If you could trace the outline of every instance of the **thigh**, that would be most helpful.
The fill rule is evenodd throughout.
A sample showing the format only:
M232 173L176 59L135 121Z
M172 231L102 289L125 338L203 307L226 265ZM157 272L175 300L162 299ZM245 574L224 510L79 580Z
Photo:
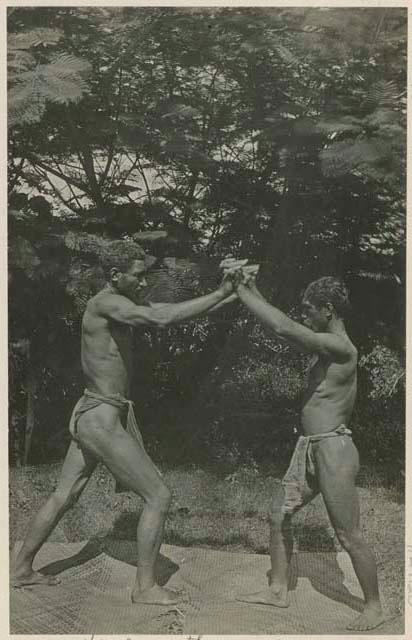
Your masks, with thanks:
M137 493L145 499L149 499L158 494L159 490L165 486L160 474L142 445L133 437L126 432L122 425L118 412L106 404L103 409L99 407L88 412L78 423L78 437L83 446L94 456L103 462L121 484Z
M64 461L58 484L55 490L65 493L79 495L86 485L97 464L97 459L91 453L82 450L76 442L72 441L70 445Z
M355 482L359 467L359 458L357 450L351 439L346 436L339 436L332 438L326 439L318 443L314 453L320 490L324 499L328 514L335 529L348 531L357 528L359 524L359 501Z

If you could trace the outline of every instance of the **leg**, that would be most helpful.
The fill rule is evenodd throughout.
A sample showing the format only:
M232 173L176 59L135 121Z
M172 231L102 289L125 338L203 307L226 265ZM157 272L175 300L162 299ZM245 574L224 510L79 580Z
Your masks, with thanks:
M155 565L163 537L164 526L171 499L171 494L153 463L142 446L123 429L116 409L107 405L103 405L90 412L79 421L78 428L79 437L84 445L109 468L118 482L132 490L144 499L144 505L137 529L137 547L138 557L136 581L132 594L133 602L168 605L176 603L177 599L171 591L156 584L155 577Z
M269 512L270 537L269 542L269 548L271 564L269 587L263 591L238 597L237 599L245 602L252 603L266 604L284 608L289 606L288 585L290 564L293 548L292 525L290 511L296 512L316 495L316 491L307 490L303 495L303 503L288 510L285 506L287 502L284 486L279 486Z
M96 465L96 460L88 454L81 451L76 443L72 441L66 456L57 488L34 517L29 526L29 531L13 565L12 572L12 582L14 587L21 587L36 584L44 584L53 585L60 581L52 576L47 576L33 571L32 566L35 557L40 548L63 515L78 498L84 489Z
M359 504L355 481L359 466L358 453L351 439L343 436L325 440L318 443L315 449L315 456L318 473L319 484L330 519L340 542L350 556L354 569L365 597L365 607L363 613L347 628L358 631L365 631L376 627L384 621L379 595L376 564L374 556L365 541L360 530L359 515Z

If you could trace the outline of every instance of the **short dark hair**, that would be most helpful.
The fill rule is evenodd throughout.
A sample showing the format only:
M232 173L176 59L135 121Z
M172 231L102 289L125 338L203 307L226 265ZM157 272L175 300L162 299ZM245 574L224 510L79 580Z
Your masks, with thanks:
M343 281L335 277L327 276L316 280L310 283L304 292L304 296L310 300L317 307L323 306L328 303L332 304L338 316L343 318L348 315L350 309L349 292Z
M100 262L106 275L109 275L112 268L116 268L122 272L126 272L130 267L134 261L139 260L146 263L144 249L132 241L126 240L115 240L107 243L104 247L100 256Z

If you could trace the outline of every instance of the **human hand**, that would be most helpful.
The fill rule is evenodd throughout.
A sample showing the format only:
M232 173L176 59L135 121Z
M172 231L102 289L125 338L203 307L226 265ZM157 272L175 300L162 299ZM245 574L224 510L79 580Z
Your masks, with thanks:
M224 272L222 280L220 284L219 289L223 292L226 297L234 293L236 285L235 282L236 272L233 270L228 270Z
M256 278L259 271L259 265L247 265L241 268L241 279L239 284L246 286L251 289L256 288Z
M242 279L242 270L247 264L248 260L246 259L239 260L234 258L228 257L221 261L220 267L223 271L223 279L220 288L224 290L227 295L233 292L238 285Z

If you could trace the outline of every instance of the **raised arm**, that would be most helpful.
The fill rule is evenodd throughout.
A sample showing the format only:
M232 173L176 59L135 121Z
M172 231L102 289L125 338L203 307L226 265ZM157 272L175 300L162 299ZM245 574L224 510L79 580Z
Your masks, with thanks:
M212 307L207 311L208 315L235 301L239 299L237 294L238 293L234 292L223 300ZM157 303L149 302L150 307L154 309L158 309L163 308L167 306L173 306L173 303Z
M290 318L284 313L267 302L263 296L258 291L258 295L247 286L240 284L237 289L238 295L240 299L257 317L262 323L279 337L284 339L294 346L306 352L319 354L339 361L347 359L350 354L347 342L337 335L329 333L317 333L295 321Z
M166 327L198 316L221 303L233 293L233 286L227 278L219 288L211 293L182 303L153 305L148 307L136 305L127 298L121 295L111 294L103 296L95 302L97 313L118 322L134 326L147 325L161 327Z

